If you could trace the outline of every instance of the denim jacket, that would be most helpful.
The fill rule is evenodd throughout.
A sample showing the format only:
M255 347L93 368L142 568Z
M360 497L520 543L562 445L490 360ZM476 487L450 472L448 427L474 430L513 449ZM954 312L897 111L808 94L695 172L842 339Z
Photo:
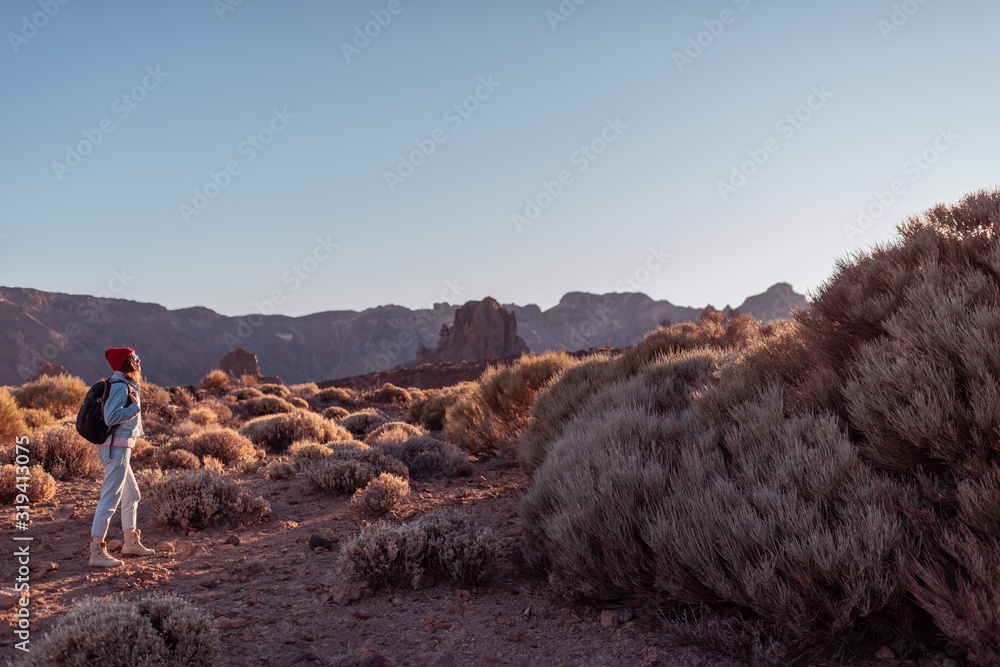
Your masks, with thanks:
M116 382L111 385L108 397L105 402L103 412L104 420L109 429L118 424L119 425L113 436L116 442L138 437L143 434L138 387L135 383L127 379L119 370L111 375L111 381L120 380L125 382ZM132 394L132 402L126 407L127 395Z

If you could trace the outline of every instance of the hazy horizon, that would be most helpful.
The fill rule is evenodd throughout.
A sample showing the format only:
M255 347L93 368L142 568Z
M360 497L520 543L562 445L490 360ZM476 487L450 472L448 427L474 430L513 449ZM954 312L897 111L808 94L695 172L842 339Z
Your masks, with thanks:
M574 0L497 4L390 0L335 5L312 0L276 6L222 0L153 5L90 5L62 0L19 0L0 7L5 42L0 71L11 92L0 177L7 190L0 218L0 284L66 293L100 294L181 309L201 305L227 316L257 313L262 302L284 316L398 305L413 309L485 298L549 309L567 292L638 292L679 305L733 305L782 281L807 294L830 276L836 259L890 238L897 222L975 190L997 186L999 74L992 36L1000 6L980 0L950 5L919 0L825 4L731 0L680 6L639 0L624 6Z

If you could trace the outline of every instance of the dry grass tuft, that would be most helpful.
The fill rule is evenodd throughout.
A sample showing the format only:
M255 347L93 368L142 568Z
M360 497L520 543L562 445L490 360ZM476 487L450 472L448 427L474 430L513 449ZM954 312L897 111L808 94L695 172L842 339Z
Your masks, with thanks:
M33 503L44 502L54 497L57 488L54 478L39 465L30 466L26 481L19 481L17 466L10 464L2 464L0 468L0 504L14 504L23 505L27 504L17 497L26 492L28 502Z
M7 447L14 443L17 438L28 434L29 430L22 411L13 397L5 387L0 387L0 446Z
M362 438L368 433L381 426L389 421L388 416L383 412L375 408L365 408L340 419L337 423L350 432L353 436Z
M244 461L262 457L263 453L246 437L231 429L216 427L183 439L177 443L179 447L188 451L198 457L211 456L225 463Z
M420 394L414 394L413 399L409 405L406 418L408 422L416 423L429 430L443 430L446 411L475 386L473 382L463 382L458 384L440 389L423 390Z
M199 381L199 387L207 391L217 393L224 393L228 391L230 387L230 377L223 371L219 369L215 369L210 372Z
M409 474L406 466L399 461L366 446L356 446L342 443L333 448L332 453L322 460L314 462L308 471L308 479L316 490L331 495L352 494L383 473L391 473L402 478L408 478Z
M248 422L239 430L239 434L250 439L254 444L266 447L274 451L283 452L294 442L308 439L323 443L351 439L351 434L342 427L313 413L302 411L259 417Z
M468 476L473 472L469 456L450 443L426 435L409 438L398 443L382 441L373 443L373 447L384 454L405 463L411 477L417 479L432 479L442 477L455 477Z
M57 480L74 479L90 479L103 477L104 469L97 452L98 447L82 438L76 431L75 427L67 424L59 424L49 427L44 427L35 432L31 441L31 455L33 460L40 462L44 469L53 475Z

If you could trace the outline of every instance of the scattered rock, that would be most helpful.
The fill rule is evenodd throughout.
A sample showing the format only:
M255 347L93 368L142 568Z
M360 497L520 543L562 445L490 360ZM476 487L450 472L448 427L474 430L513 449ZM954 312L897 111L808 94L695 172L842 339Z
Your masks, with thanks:
M239 536L235 534L231 534L225 538L224 543L229 544L233 546L239 546L241 542Z
M208 557L211 553L204 547L200 545L194 548L190 555L191 558L201 558Z
M520 641L521 637L520 632L515 629L510 629L506 634L506 639L512 642L516 642Z
M632 620L633 616L633 612L630 608L626 608L619 611L618 616L618 620L620 624L624 624L628 623Z
M192 551L195 547L194 543L187 540L180 540L175 542L175 549L177 554L182 557L186 556L188 552Z
M456 594L461 598L467 600L471 600L471 595L470 591L463 589L457 589Z
M123 546L123 541L115 539L117 540L110 540L106 542L106 548L108 552L117 551L121 550Z
M346 585L334 586L331 590L328 600L342 606L347 605L361 598L361 589L357 586L348 584Z
M69 506L67 507L52 509L50 515L53 520L67 520L73 517L75 512L75 506Z
M368 610L360 609L354 612L356 618L364 620L371 618L371 614Z
M9 590L0 591L0 609L8 609L17 604L21 596L17 593Z
M225 631L238 629L247 625L247 621L244 619L222 617L217 620L217 625L219 629Z
M603 610L600 615L600 622L603 627L618 627L619 623L619 611L615 610Z
M309 549L314 550L318 548L322 548L328 550L332 550L333 546L333 543L330 539L318 534L312 534L309 540Z
M124 590L131 587L129 580L125 579L114 579L109 582L112 588L120 590Z
M156 543L155 550L160 553L167 554L175 553L176 549L175 543L171 541L167 541L163 542Z
M897 658L893 650L886 646L882 646L875 654L875 657L881 660L893 660Z

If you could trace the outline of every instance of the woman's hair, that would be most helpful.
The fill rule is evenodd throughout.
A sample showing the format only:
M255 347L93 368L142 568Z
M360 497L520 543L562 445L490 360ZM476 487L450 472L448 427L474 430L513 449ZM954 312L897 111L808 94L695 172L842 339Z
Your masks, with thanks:
M142 382L141 369L133 362L131 357L128 357L121 368L122 374L128 379L138 384Z

